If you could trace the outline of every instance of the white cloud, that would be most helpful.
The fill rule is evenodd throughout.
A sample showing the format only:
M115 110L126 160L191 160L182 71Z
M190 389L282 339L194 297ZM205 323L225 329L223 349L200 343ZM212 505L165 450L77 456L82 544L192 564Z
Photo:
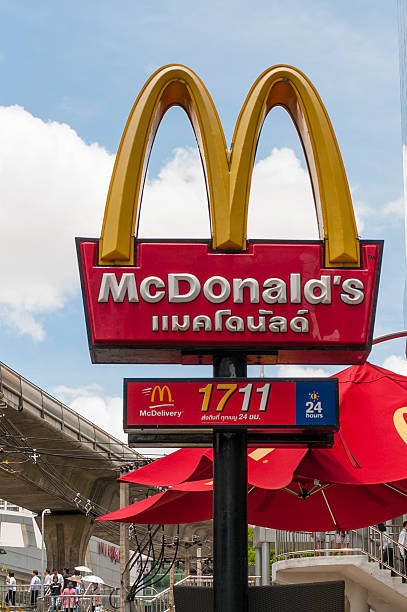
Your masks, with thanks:
M0 202L0 233L1 283L0 304L1 322L21 334L28 334L37 341L44 338L43 315L62 308L68 298L79 288L74 236L99 236L114 157L96 143L88 145L66 124L42 121L19 106L0 107ZM316 224L312 214L313 202L307 173L291 149L274 149L270 156L255 165L249 219L249 235L253 237L287 238L316 237ZM156 178L147 181L141 216L141 235L162 237L210 237L205 187L200 159L196 151L176 149L171 159L165 164Z
M303 377L309 378L326 377L332 374L325 369L306 366L292 365L284 365L279 367L277 374L278 377L284 377L288 378Z
M268 157L258 162L254 168L248 220L248 236L255 238L280 238L284 239L307 238L313 239L318 238L316 218L312 193L307 171L301 165L293 150L286 148L279 149L275 148ZM174 150L174 156L161 170L156 179L147 181L140 218L140 235L147 237L165 236L170 237L189 237L206 238L210 236L210 228L205 185L201 162L196 149L179 149Z
M253 180L250 198L248 222L248 235L253 238L288 239L319 239L313 196L308 173L301 165L293 150L288 148L274 148L271 155L256 164L253 173Z
M407 360L403 357L393 354L385 359L383 363L383 368L384 368L402 375L407 376Z
M88 145L67 125L54 122L44 122L18 106L0 107L0 257L2 264L0 274L1 289L0 302L2 321L20 333L28 334L38 341L45 337L40 315L63 307L66 300L78 287L78 276L74 240L77 235L99 235L108 185L114 157L97 144Z
M63 385L54 388L53 392L59 399L81 415L106 431L113 436L123 441L127 441L126 436L123 432L122 427L123 401L121 397L111 397L104 395L102 387L96 384L91 384L81 388L70 388Z
M398 219L403 218L405 213L404 208L404 203L403 198L399 198L389 202L384 206L383 211L384 216L390 216L394 217Z

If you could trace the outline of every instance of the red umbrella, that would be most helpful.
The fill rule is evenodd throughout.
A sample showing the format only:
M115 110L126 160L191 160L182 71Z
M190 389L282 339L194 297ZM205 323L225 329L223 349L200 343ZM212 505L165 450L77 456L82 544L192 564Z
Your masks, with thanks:
M352 366L335 375L339 380L340 418L340 431L335 437L333 448L309 450L296 472L300 476L330 482L349 484L370 484L401 480L407 476L407 423L405 419L407 412L407 378L369 363L359 366ZM212 476L212 451L208 449L183 449L131 473L120 480L153 485L170 485L185 481ZM252 484L267 488L269 476L273 477L267 457L262 457L262 449L248 450L248 463L249 479ZM288 452L294 458L298 452L298 463L304 456L304 451L281 449L274 449L273 454L274 461L278 456L282 462Z
M387 484L364 485L325 484L302 481L296 478L288 485L278 489L266 489L249 485L248 496L248 513L249 523L261 526L289 530L329 531L338 529L343 530L355 529L378 523L402 514L407 511L407 479ZM164 492L98 518L102 520L143 524L173 524L197 522L212 518L213 480L205 480L177 484Z
M211 478L213 474L213 449L193 449L187 448L174 452L124 476L120 477L119 481L129 482L154 486L171 486L183 482ZM307 452L307 449L264 448L248 449L248 473L249 481L261 486L265 477L267 486L269 482L268 472L264 468L268 466L272 456L273 465L271 482L278 488L287 484L291 481L296 468ZM275 478L279 478L276 484Z
M211 476L213 468L212 449L190 448L184 448L165 456L119 478L120 481L157 486L170 486L188 480L197 480L209 477Z
M248 451L249 519L253 524L283 529L310 530L351 529L383 521L407 512L407 421L407 378L366 362L363 366L353 366L339 373L340 411L341 428L335 439L333 448L328 450L256 449ZM179 484L166 492L100 518L99 520L113 520L143 523L174 523L199 521L212 517L212 501L211 480ZM138 473L144 470L143 481L150 484L163 484L180 479L196 478L198 473L211 477L211 450L201 451L194 448L195 452L193 465L188 465L185 449L169 456L152 472L151 464L127 476L128 481L139 482ZM175 455L179 469L171 473L171 459ZM155 481L159 471L159 483Z

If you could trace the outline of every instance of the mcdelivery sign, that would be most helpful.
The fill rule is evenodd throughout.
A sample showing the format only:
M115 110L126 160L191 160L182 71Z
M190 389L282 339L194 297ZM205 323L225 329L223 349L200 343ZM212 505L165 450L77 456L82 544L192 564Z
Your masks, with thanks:
M247 355L249 363L361 363L370 352L381 262L382 242L359 241L346 177L335 136L327 114L312 84L296 69L285 66L271 68L261 75L250 91L238 119L231 149L227 149L216 110L204 85L191 70L180 66L167 66L157 71L144 86L131 112L117 156L110 187L100 239L78 239L77 244L91 356L94 362L162 363L210 363L212 354L220 350L239 351ZM201 153L207 182L212 226L212 241L139 241L134 235L149 153L162 116L174 103L182 106L190 117ZM279 104L287 107L299 132L306 154L312 180L321 235L321 241L246 241L248 199L255 150L262 123L269 110Z

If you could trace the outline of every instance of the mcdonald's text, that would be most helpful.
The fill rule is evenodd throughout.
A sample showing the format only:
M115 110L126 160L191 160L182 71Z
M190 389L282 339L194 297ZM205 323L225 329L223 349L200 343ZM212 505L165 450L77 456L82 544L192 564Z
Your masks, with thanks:
M322 242L249 242L247 251L228 253L211 250L208 242L136 242L136 264L132 266L98 266L97 241L84 239L77 242L91 354L94 362L181 362L199 360L199 353L207 354L221 347L240 348L253 357L254 363L335 363L339 358L344 363L357 363L365 358L370 348L381 257L381 242L361 242L361 267L324 267L324 250Z

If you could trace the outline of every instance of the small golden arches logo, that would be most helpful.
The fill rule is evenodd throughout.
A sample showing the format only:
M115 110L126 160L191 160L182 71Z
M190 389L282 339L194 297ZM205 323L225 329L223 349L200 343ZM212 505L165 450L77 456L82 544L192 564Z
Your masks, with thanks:
M155 401L156 393L158 393L159 401L161 405L164 401L164 394L166 394L168 404L172 404L173 402L172 395L168 385L161 386L157 385L155 385L152 391L150 401L152 405Z
M393 418L394 425L397 432L405 444L407 444L407 423L405 419L405 415L407 414L407 407L402 407L397 409L394 413Z

